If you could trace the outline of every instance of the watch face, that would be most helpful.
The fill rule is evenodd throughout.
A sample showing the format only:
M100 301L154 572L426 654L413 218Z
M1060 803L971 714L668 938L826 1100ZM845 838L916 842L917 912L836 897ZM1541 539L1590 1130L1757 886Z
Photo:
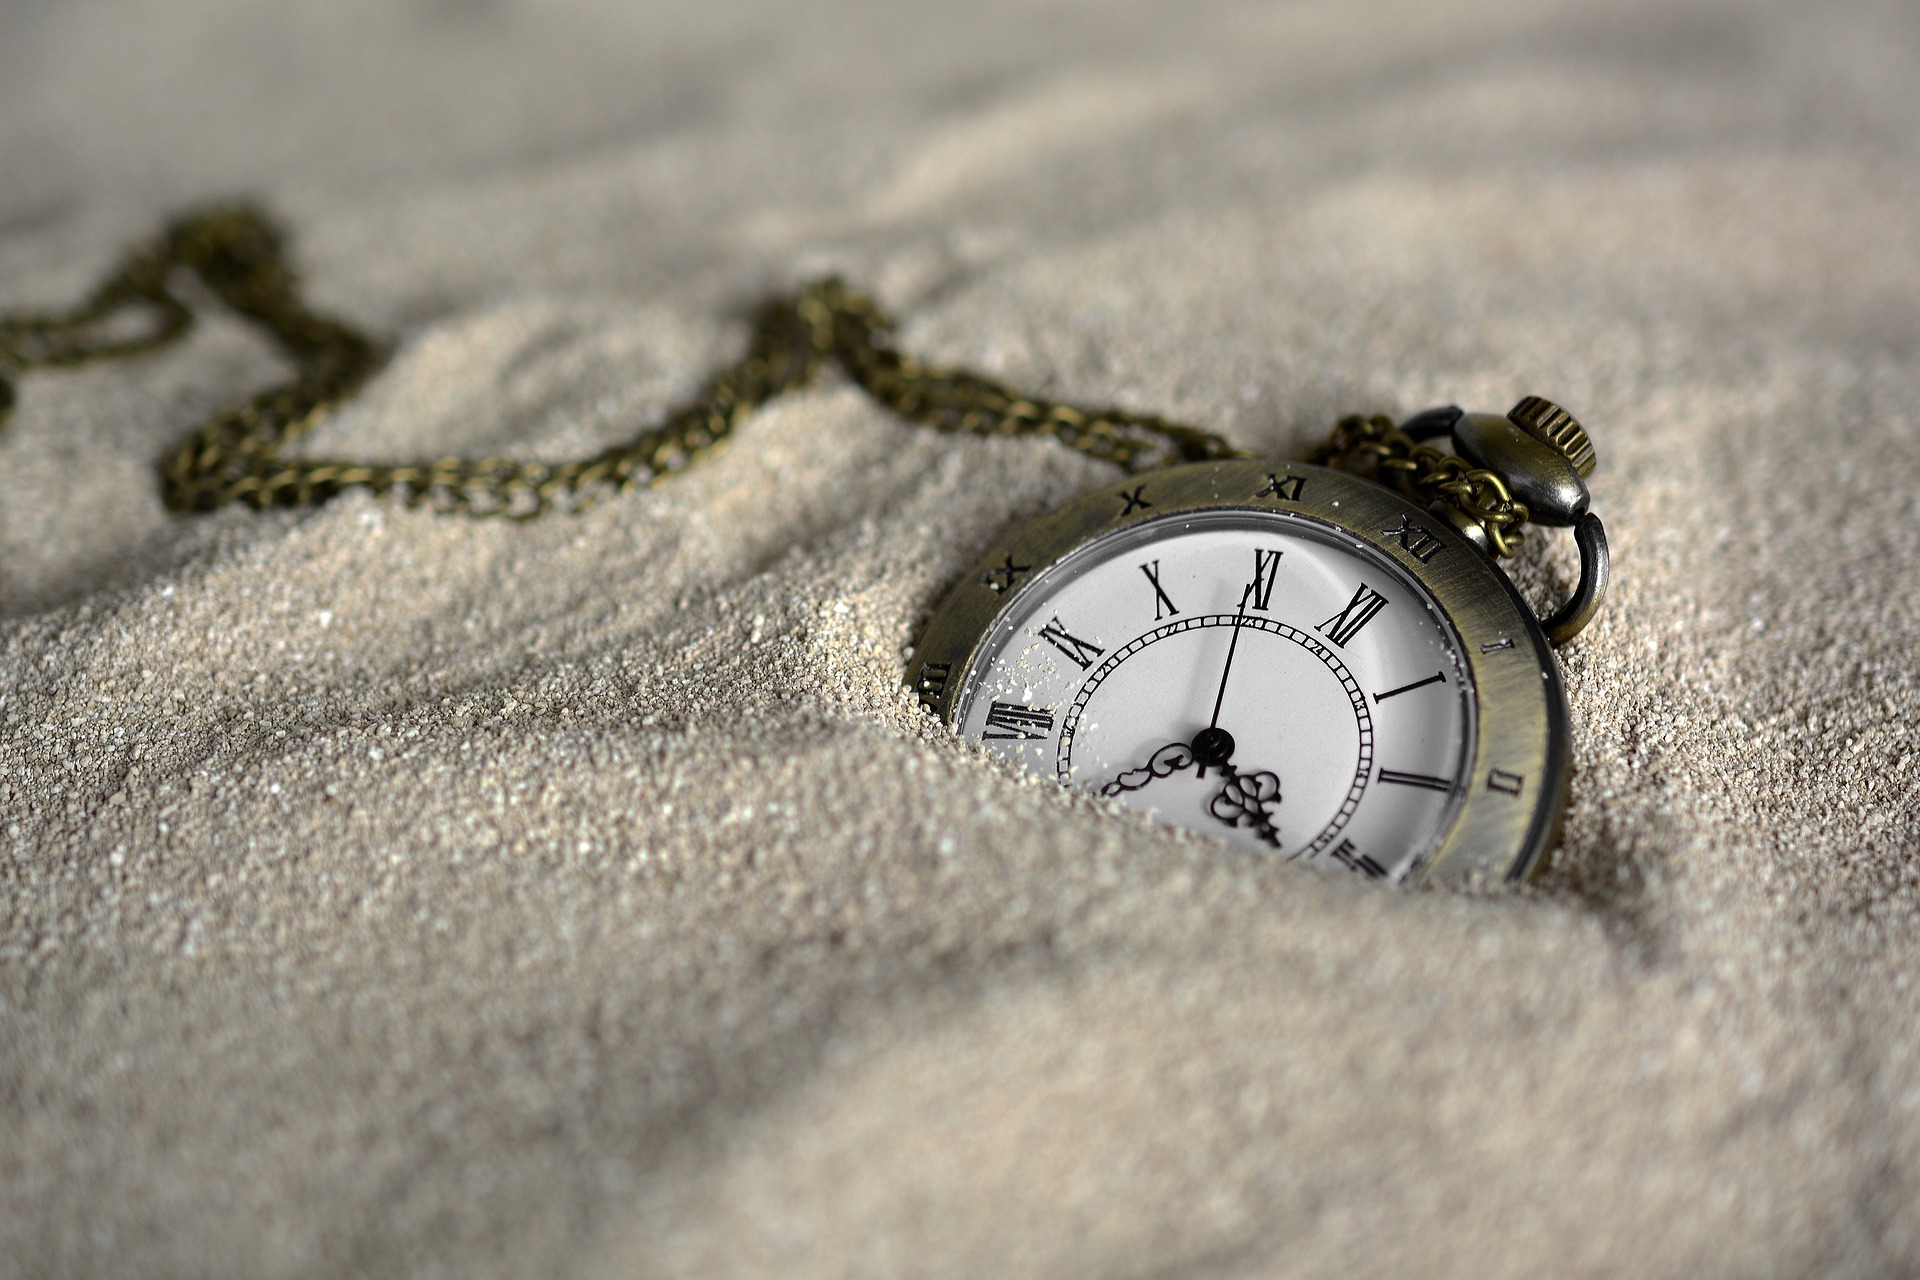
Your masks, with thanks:
M1557 835L1569 775L1568 711L1556 661L1533 613L1490 558L1443 519L1371 480L1312 464L1233 459L1164 468L1094 491L1001 540L950 592L922 632L905 676L925 709L1013 765L1261 855L1399 881L1416 878L1481 889L1530 875Z
M1186 511L1137 521L1094 538L1021 583L972 657L953 704L952 721L963 735L1025 768L1251 851L1397 879L1418 866L1445 834L1467 787L1476 736L1474 688L1460 638L1431 593L1379 548L1291 511Z

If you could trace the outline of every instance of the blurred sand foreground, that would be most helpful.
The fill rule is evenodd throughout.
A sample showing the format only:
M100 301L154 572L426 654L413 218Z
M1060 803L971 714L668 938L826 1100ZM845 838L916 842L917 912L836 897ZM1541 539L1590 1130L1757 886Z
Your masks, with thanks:
M65 302L169 212L253 192L285 216L317 300L395 341L392 364L320 438L328 452L406 458L491 449L554 457L629 435L736 350L753 299L830 268L878 292L914 349L1066 396L1172 413L1274 453L1301 453L1340 413L1553 394L1593 429L1619 582L1605 616L1563 657L1579 736L1567 839L1534 890L1485 899L1393 891L1239 856L1009 776L919 717L897 682L916 626L991 536L1111 476L1042 442L941 439L891 420L837 380L762 415L709 467L575 519L483 526L349 497L312 512L167 518L151 466L201 416L278 375L262 345L230 322L140 363L25 379L0 469L0 1275L1044 1277L1894 1275L1920 1269L1920 792L1914 720L1920 705L1920 17L1901 3L773 5L35 0L0 15L0 308ZM1564 537L1530 552L1519 572L1544 597L1572 571Z

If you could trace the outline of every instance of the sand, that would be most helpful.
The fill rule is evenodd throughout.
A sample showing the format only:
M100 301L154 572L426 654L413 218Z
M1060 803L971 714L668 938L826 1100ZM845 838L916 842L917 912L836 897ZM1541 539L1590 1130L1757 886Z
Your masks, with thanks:
M1010 774L920 716L898 684L916 627L990 538L1111 476L1043 442L945 439L899 423L836 380L760 414L710 466L573 519L481 525L350 496L309 512L166 516L151 468L201 416L282 372L254 337L222 321L165 356L25 379L0 464L0 1276L1872 1276L1920 1272L1920 674L1920 23L1898 3L743 5L40 0L0 16L0 307L62 302L176 209L251 192L286 219L315 297L395 344L391 363L315 447L396 460L466 449L561 457L633 433L738 349L753 300L829 269L877 292L914 348L1062 396L1170 413L1279 456L1303 453L1339 413L1555 396L1593 431L1617 584L1601 619L1562 655L1577 734L1566 839L1531 889L1488 896L1392 890L1247 857ZM1539 601L1566 587L1575 561L1565 535L1536 542L1515 571Z

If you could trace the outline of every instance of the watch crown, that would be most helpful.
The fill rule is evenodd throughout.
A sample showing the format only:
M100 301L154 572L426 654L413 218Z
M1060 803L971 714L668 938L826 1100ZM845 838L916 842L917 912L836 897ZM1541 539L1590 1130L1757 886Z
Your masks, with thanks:
M1529 435L1552 448L1567 460L1582 478L1591 475L1597 464L1596 454L1588 435L1571 414L1552 402L1538 396L1526 396L1508 413L1508 419Z

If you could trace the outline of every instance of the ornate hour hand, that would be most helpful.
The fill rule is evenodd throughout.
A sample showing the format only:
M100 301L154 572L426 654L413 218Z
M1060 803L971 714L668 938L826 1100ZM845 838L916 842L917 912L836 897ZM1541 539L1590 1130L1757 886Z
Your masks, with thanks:
M1171 743L1157 749L1144 767L1123 772L1100 789L1101 796L1112 797L1142 789L1157 779L1168 777L1192 765L1203 779L1209 767L1217 768L1226 781L1208 805L1211 816L1234 827L1247 826L1264 842L1278 848L1280 837L1272 807L1280 803L1279 778L1272 772L1239 773L1229 764L1237 746L1232 734L1218 725L1248 600L1244 594L1234 619L1233 630L1208 726L1198 731L1189 743Z
M1209 804L1209 814L1230 826L1248 826L1264 842L1277 848L1281 843L1275 812L1282 800L1278 775L1268 771L1240 773L1222 765L1227 777L1225 785Z
M1105 797L1114 797L1130 791L1140 790L1155 780L1171 776L1195 764L1195 755L1191 746L1183 743L1170 743L1156 750L1145 766L1139 769L1126 771L1101 788L1099 794Z
M1124 772L1102 788L1100 794L1109 797L1141 789L1156 779L1167 777L1189 766L1197 766L1198 776L1204 777L1209 767L1218 767L1231 786L1235 774L1228 764L1236 748L1232 734L1218 726L1247 600L1243 596L1236 618L1209 725L1197 733L1189 744L1171 743L1156 750L1145 767Z

